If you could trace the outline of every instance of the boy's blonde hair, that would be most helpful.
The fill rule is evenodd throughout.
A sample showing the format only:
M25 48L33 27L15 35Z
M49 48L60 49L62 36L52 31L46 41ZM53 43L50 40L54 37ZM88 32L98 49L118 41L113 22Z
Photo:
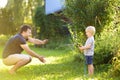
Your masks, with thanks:
M95 27L93 26L88 26L85 31L89 31L93 36L95 33Z

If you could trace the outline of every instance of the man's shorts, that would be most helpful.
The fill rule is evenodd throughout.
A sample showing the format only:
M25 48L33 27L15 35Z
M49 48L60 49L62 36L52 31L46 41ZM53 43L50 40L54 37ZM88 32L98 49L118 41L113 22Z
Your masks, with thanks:
M93 56L85 56L86 60L86 64L91 65L89 64L93 64Z
M10 54L7 58L3 59L3 63L6 65L13 65L20 61L21 60L26 59L27 60L31 58L31 56L24 54L12 54L11 56Z

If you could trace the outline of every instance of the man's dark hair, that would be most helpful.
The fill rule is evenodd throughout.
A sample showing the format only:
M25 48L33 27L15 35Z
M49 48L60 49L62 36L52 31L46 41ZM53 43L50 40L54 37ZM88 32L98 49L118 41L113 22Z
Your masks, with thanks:
M32 29L31 26L27 25L22 25L20 28L20 32L21 34L24 30L26 33L27 29Z

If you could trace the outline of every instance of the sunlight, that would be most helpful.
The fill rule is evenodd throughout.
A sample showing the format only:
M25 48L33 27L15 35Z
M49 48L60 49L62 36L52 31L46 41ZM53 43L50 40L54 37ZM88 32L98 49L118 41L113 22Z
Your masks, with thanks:
M46 59L46 63L45 64L52 64L50 63L54 64L57 63L54 61L61 59L60 57L49 57L47 58ZM44 63L40 62L37 58L32 58L32 61L27 65L25 66L36 65L44 65ZM0 70L7 69L9 69L13 66L7 66L3 64L2 59L0 59Z
M48 57L44 59L46 59L45 65L46 64L52 64L50 63L55 64L55 61L61 59L58 57ZM44 65L44 63L40 62L37 58L33 58L32 60L28 65L28 66L31 65L40 65L40 64Z
M8 0L0 0L0 8L4 8L7 4Z
M94 79L81 76L82 77L78 77L73 80L97 80L99 79L95 78Z
M3 64L2 59L0 59L0 70L4 70L2 69L6 70L4 69L10 69L11 67L12 66L7 66Z

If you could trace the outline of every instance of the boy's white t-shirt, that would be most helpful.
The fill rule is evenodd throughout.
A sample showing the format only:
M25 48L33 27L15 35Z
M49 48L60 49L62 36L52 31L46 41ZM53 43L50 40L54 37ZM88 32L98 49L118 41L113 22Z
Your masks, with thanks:
M89 44L91 44L91 47L89 49L85 49L84 51L84 55L87 56L93 56L94 54L94 37L92 36L93 37L89 37L86 41L85 46Z

